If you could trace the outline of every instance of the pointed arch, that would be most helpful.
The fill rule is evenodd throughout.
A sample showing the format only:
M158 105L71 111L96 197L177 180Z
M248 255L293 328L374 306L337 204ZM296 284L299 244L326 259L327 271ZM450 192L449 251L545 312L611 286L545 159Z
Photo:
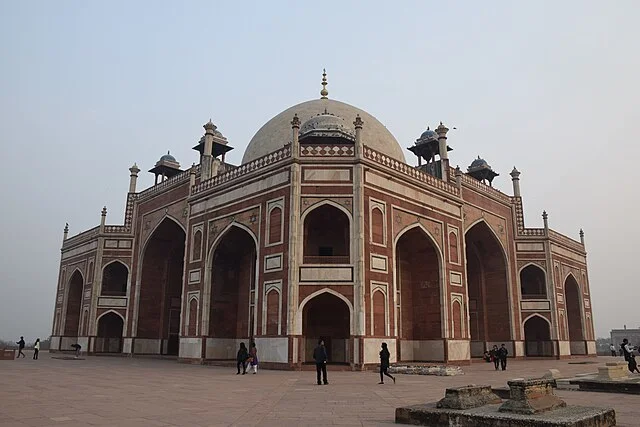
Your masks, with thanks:
M76 273L78 273L82 279L83 287L86 282L85 279L84 274L80 268L76 266L71 273L66 277L68 277L66 285L68 286Z
M580 292L581 294L582 292L581 285L579 281L573 273L572 271L569 271L567 274L566 273L562 282L563 286L563 290L565 286L569 277L570 277L574 280L577 285Z
M351 213L344 207L330 200L325 199L307 208L301 216L302 254L304 264L349 264L353 256L353 219Z
M103 266L101 270L101 274L100 295L111 296L124 296L128 293L130 278L130 267L124 262L115 258L115 260L110 261ZM121 270L123 266L124 271Z
M84 294L85 278L80 268L76 267L69 276L66 288L65 297L64 319L63 330L63 335L75 337L79 336L81 318L83 294Z
M445 336L449 319L447 307L447 292L445 284L445 260L444 253L437 240L421 222L416 222L405 227L395 236L392 249L394 262L393 287L395 330L396 335L410 340L441 339ZM427 272L432 275L437 273L437 286L430 286L428 280L421 283L421 288L415 290L421 299L433 299L433 289L437 289L438 304L428 304L427 311L421 310L419 315L415 314L421 304L425 302L419 299L415 301L408 297L413 294L417 279L412 280L413 284L406 289L402 286L403 272L401 265L414 265L414 269L421 267L428 268L428 266L415 263L408 263L402 260L403 254L408 251L398 249L402 239L413 231L418 231L425 239L436 258L437 266L435 270L422 271L419 275ZM396 300L400 291L400 302ZM414 329L418 335L414 337ZM408 272L409 278L412 272ZM436 319L439 325L435 325ZM403 356L403 360L408 360Z
M568 327L568 333L572 354L586 354L586 350L584 341L586 336L585 329L585 319L582 292L579 283L574 275L570 273L565 276L563 284L564 296L564 300L566 311L566 316Z
M101 318L110 313L112 313L118 316L122 319L123 323L127 321L126 320L124 316L120 313L117 311L113 309L110 309L102 313L97 317L96 322L97 323Z
M525 318L521 325L521 330L525 346L525 354L528 356L554 356L554 346L551 340L551 334L552 326L550 320L538 313L533 313Z
M165 214L158 222L149 233L140 249L140 254L144 254L144 253L149 242L159 227L166 221L171 221L178 225L182 230L186 237L187 231L185 227L178 219L171 215Z
M303 299L303 300L299 305L296 315L296 321L295 334L302 335L302 321L303 311L306 304L314 298L325 293L330 294L342 300L347 306L349 310L349 330L351 335L354 335L355 331L354 324L353 305L345 296L340 293L326 287L314 292Z
M502 241L496 232L490 224L484 218L480 218L475 221L469 224L465 224L465 230L464 234L466 235L472 228L480 223L483 223L491 233L496 240L500 245L506 263L508 262L507 253L508 253L507 249Z
M350 224L353 222L353 217L350 211L343 206L336 202L329 199L324 199L317 202L307 207L304 211L301 216L301 223L303 223L307 215L314 210L325 205L329 205L338 209L342 211L348 217Z
M520 288L520 294L522 299L531 298L547 299L548 278L546 270L534 262L528 262L518 269L518 277Z
M207 249L207 266L209 266L216 248L229 231L234 227L240 228L242 230L247 232L251 237L254 241L256 249L259 248L259 239L251 229L245 225L236 221L232 221L217 235Z
M107 310L96 319L97 330L95 342L95 351L99 353L119 353L122 349L122 342L125 320L124 316L120 313L114 310Z

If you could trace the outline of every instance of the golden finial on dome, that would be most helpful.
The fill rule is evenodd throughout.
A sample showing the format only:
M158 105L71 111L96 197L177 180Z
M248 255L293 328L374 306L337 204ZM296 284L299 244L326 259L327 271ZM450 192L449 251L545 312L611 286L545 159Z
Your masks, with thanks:
M328 84L326 76L326 69L323 69L323 74L322 83L321 83L323 87L320 93L321 95L321 99L327 99L328 91L326 88L327 84Z

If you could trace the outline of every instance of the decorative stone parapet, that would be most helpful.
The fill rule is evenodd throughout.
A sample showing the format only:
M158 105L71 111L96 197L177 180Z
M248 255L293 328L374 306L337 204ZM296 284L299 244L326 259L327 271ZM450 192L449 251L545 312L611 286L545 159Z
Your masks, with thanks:
M500 406L499 412L508 412L520 414L535 414L560 408L565 407L566 403L558 397L554 395L553 390L555 384L555 380L549 379L520 379L516 380L508 381L510 392L510 399Z
M394 365L389 368L389 372L399 374L422 375L450 376L463 375L464 373L461 367L457 366L435 365L430 366L414 365Z
M446 390L444 398L437 402L437 408L458 409L466 409L480 407L489 404L496 404L501 403L500 397L493 393L490 386L467 385L462 387L448 388Z

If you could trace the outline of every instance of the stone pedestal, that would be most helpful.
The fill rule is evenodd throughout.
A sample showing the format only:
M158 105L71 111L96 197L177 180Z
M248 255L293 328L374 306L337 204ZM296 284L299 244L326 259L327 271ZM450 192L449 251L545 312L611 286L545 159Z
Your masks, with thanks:
M11 349L0 349L0 360L14 360L15 358L15 350Z
M490 386L481 386L469 385L467 386L446 389L445 397L437 403L437 408L456 409L466 409L480 407L489 404L494 404L501 403L500 397L493 393Z
M562 378L559 370L555 369L550 369L541 377L544 379L552 379L554 380Z
M553 389L555 385L555 380L547 379L530 379L526 380L519 380L507 381L510 388L510 400L507 400L499 409L500 412L508 412L520 414L535 414L560 408L565 407L566 403L558 397L553 394Z
M598 371L597 380L615 380L626 379L629 377L628 372L628 367L626 362L609 362L603 367L598 367Z

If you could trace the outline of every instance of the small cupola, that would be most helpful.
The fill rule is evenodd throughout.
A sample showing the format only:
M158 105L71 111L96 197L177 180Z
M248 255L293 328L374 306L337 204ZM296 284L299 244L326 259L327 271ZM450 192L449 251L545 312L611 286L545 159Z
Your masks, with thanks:
M326 109L323 113L319 114L304 122L301 127L299 133L299 140L301 144L310 143L317 143L321 141L324 144L353 144L355 141L355 133L350 128L342 117L329 113Z
M222 156L221 160L224 164L225 158L224 160L225 154L233 149L233 147L229 146L227 138L224 136L210 120L209 122L204 125L205 131L211 131L213 135L212 155L214 159L218 157L218 156ZM200 139L197 145L192 148L201 154L201 158L204 153L205 147L205 136L203 135Z
M161 177L160 183L161 182L178 174L181 172L180 165L173 155L168 151L166 155L164 155L158 160L153 168L148 171L155 175L155 184L158 184L159 178Z
M467 174L480 181L484 183L487 181L490 186L492 186L492 182L495 177L500 175L498 173L494 172L489 164L479 156L471 164L467 169Z
M408 150L415 154L418 159L418 164L417 168L429 174L442 179L442 169L441 164L442 159L437 160L437 156L440 156L440 141L441 137L436 130L432 130L428 127L426 129ZM447 152L453 150L448 145L446 147ZM441 123L438 129L442 128L447 130ZM423 159L426 163L422 163ZM442 144L446 144L446 141Z

